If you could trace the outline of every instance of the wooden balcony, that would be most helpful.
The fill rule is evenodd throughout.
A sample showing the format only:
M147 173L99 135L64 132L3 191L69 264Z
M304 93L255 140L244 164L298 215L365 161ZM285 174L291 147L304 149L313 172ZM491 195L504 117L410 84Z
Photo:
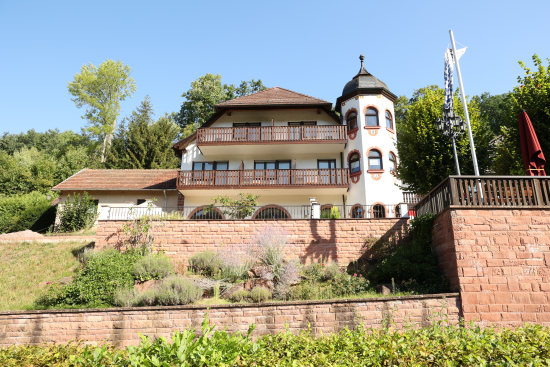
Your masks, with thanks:
M177 183L177 189L182 190L213 189L225 188L234 189L277 188L281 189L288 188L349 188L349 169L289 169L287 170L240 170L206 171L179 171Z
M316 125L314 126L273 126L251 127L221 128L202 128L198 130L197 137L197 144L199 147L221 145L250 145L281 144L336 143L345 144L347 140L346 126L338 125Z

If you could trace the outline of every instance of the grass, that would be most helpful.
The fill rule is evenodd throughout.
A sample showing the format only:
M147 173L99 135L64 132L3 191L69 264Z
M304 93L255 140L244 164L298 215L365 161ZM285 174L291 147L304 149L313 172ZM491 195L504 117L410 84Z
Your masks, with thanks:
M87 245L81 242L71 241L73 242L47 243L25 242L8 242L0 244L0 310L30 310L34 301L46 291L48 282L59 281L61 278L71 276L80 265L76 255Z
M75 232L64 233L56 232L48 232L42 234L45 236L89 236L96 235L96 229L90 229L88 230L83 230Z

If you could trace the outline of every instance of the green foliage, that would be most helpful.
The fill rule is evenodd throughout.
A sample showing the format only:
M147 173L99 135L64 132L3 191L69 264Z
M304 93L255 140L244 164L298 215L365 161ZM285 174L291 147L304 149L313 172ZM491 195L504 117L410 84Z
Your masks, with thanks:
M529 325L512 329L499 330L460 325L448 325L444 322L432 322L430 326L422 328L411 327L404 330L366 329L360 325L352 330L345 328L339 332L315 336L309 331L295 335L288 331L272 335L265 335L253 340L251 336L255 326L251 326L246 334L218 331L205 317L199 334L192 328L174 332L169 343L165 337L155 339L142 335L140 345L128 347L122 350L106 345L95 347L72 344L29 346L12 346L0 349L0 365L5 366L200 366L246 366L250 367L271 366L287 367L302 366L474 366L546 366L550 357L550 328L538 325Z
M228 196L220 196L211 199L215 202L208 206L205 211L213 210L214 205L219 202L222 206L222 213L229 218L236 219L244 219L254 214L256 210L254 207L259 205L257 200L261 195L257 195L240 193L238 195L238 199L232 199Z
M255 302L257 303L261 302L265 302L270 299L272 298L272 293L266 288L261 286L257 286L252 289L252 290L250 294L250 298Z
M147 290L144 294L141 295L141 302L145 305L149 306L160 305L166 306L175 305L184 305L192 303L200 299L203 294L203 290L191 281L180 276L173 275L164 279L158 287Z
M456 173L456 169L453 156L451 141L437 131L436 122L438 118L442 118L444 97L444 90L436 86L429 86L417 90L406 106L402 100L399 106L400 122L397 126L399 137L397 144L400 158L398 162L397 176L408 191L424 195L448 176ZM495 150L494 146L491 142L494 136L487 121L481 116L479 106L475 100L470 100L468 107L480 173L485 174L490 172ZM457 151L462 174L473 174L473 166L467 132L457 139ZM462 104L455 93L454 101L455 111L461 118L465 120Z
M120 102L133 95L136 89L135 80L130 76L131 68L120 61L106 60L97 67L92 64L84 65L74 77L74 81L67 84L69 93L73 96L72 100L78 108L86 107L86 111L82 117L88 121L87 131L101 141L101 161L104 162L106 149L111 142L116 125L116 121L121 109Z
M46 195L38 192L31 192L33 193L10 196L6 196L0 195L0 233L5 233L16 232L30 229L34 231L44 230L55 224L56 208L51 205L51 200L46 199Z
M114 294L117 289L133 287L134 281L133 270L135 262L141 257L137 252L133 251L122 253L113 249L101 251L89 257L84 268L77 273L73 282L62 286L56 285L52 285L47 294L39 299L36 303L38 307L59 307L85 305L92 307L104 305L112 305L114 302Z
M204 124L215 112L214 106L228 100L240 97L266 89L260 80L242 81L239 87L232 85L222 84L220 75L207 74L201 77L191 83L191 88L181 96L187 100L182 103L180 111L175 118L176 122L180 125L183 130L183 137L191 135L196 129Z
M83 195L77 194L72 197L69 194L67 198L60 206L59 215L59 222L56 229L61 232L75 232L84 229L88 229L92 227L97 219L99 214L98 211L97 206L87 192L84 192Z
M364 278L361 274L356 274L350 275L346 273L338 273L335 277L328 282L329 286L330 286L332 295L338 297L347 296L351 296L357 294L368 292L370 288L370 284L368 280Z
M320 214L321 219L340 219L341 217L338 207L334 206L331 206L333 207L322 209L321 212L321 216Z
M239 290L233 293L230 298L232 302L240 302L247 301L249 300L251 296L250 292L244 289L240 290Z
M394 279L399 282L408 282L400 288L405 291L412 291L420 293L435 293L449 290L446 278L439 272L435 255L432 251L432 239L431 232L433 225L434 215L430 214L425 214L412 220L410 232L411 236L411 241L409 245L397 247L394 252L382 261L382 263L365 275L369 280L376 284L385 283L390 283Z
M147 95L138 108L123 120L118 129L106 162L106 168L129 169L159 169L178 168L180 160L175 155L171 148L179 134L179 127L173 120L173 116L166 114L155 122L154 118L153 107Z
M142 306L142 295L137 292L134 288L117 288L114 294L113 301L114 305L120 307L135 307Z
M205 251L199 253L192 256L189 261L190 267L195 273L210 277L215 277L219 273L221 265L221 260L219 254L215 252L211 251Z
M131 219L124 224L121 229L125 238L123 242L126 247L143 255L150 254L155 243L154 233L156 228L162 228L165 224L163 218L159 218L151 214L154 208L155 197L152 200L147 202L147 210L145 214L138 216L138 214L134 212L134 208L130 208L129 215Z
M133 273L135 279L142 282L153 279L162 279L174 273L174 268L170 258L162 253L150 254L140 259L134 264Z

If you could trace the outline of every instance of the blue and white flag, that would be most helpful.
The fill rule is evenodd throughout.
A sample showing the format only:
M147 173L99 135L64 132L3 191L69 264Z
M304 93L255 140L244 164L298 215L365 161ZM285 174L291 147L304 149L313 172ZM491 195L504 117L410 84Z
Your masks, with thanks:
M444 109L453 109L453 74L454 66L453 53L452 49L448 48L445 53L444 57L445 61L444 68L445 95L444 105ZM463 48L458 50L457 51L457 60L463 55L467 48Z

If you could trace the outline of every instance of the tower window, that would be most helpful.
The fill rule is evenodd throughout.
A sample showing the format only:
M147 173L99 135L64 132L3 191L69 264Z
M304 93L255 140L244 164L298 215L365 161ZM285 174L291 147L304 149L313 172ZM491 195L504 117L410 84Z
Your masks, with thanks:
M392 117L389 111L386 111L385 113L386 123L386 127L393 130L393 122Z
M369 169L375 170L379 170L383 169L382 166L382 157L381 153L377 150L372 150L369 152L368 159Z
M366 125L369 126L379 126L378 116L378 112L376 109L372 108L368 108L366 112Z
M357 115L355 112L351 112L348 116L347 120L348 130L349 131L350 131L357 128Z
M390 152L389 155L390 166L389 168L390 172L395 173L396 173L396 166L397 162L394 153Z
M350 174L351 173L353 173L360 172L361 168L360 167L360 157L358 153L354 153L350 156L349 161Z

